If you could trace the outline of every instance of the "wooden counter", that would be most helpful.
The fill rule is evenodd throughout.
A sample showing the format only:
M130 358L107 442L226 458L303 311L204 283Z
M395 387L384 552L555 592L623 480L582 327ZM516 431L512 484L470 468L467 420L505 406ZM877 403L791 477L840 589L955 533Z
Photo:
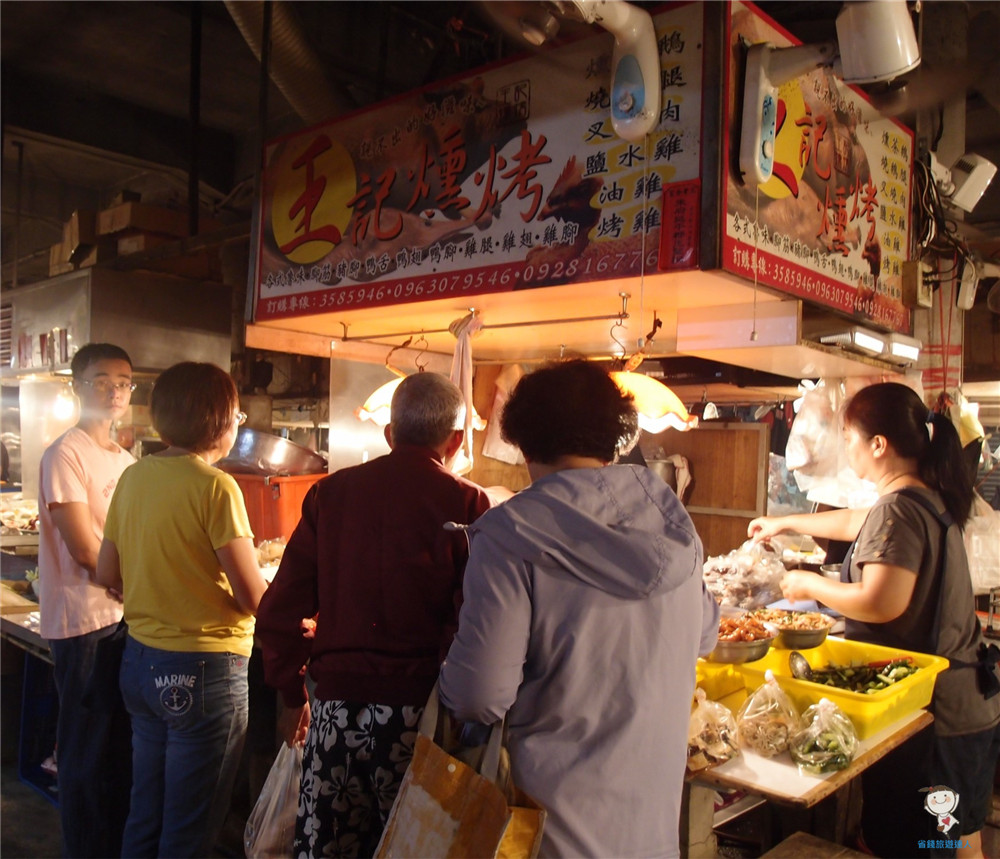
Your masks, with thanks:
M18 583L6 582L0 583L0 635L33 655L51 663L51 657L47 643L39 634L40 615L38 603L18 592L12 585Z

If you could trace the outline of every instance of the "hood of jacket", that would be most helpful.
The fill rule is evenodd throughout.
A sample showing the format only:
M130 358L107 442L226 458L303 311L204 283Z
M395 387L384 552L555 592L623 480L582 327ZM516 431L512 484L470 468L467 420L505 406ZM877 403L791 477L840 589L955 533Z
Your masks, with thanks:
M497 507L491 509L467 528L473 541L480 532L539 569L556 567L585 583L621 598L638 599L676 588L693 576L702 576L703 548L685 509L671 488L648 468L636 465L612 465L600 468L567 469L545 476Z

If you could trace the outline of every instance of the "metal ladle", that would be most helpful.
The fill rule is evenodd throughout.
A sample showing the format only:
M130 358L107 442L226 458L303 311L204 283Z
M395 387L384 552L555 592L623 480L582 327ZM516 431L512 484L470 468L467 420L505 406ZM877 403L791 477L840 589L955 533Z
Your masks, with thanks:
M813 671L806 658L798 651L790 651L788 659L789 667L793 676L798 679L810 681L813 679Z

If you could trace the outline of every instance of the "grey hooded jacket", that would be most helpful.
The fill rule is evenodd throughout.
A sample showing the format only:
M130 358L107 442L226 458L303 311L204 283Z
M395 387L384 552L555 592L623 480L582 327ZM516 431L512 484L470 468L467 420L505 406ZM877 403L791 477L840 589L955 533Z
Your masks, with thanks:
M514 782L548 809L542 856L654 857L678 855L678 827L696 657L711 650L717 639L718 608L702 583L703 549L689 516L671 489L645 466L619 465L558 471L541 479L469 526L471 545L458 632L441 672L441 701L461 719L489 723L507 716Z

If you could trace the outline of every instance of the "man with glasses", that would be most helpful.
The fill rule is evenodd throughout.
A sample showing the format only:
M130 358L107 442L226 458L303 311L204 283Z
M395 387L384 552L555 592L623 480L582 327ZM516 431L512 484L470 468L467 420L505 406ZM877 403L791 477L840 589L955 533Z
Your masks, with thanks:
M72 360L73 388L81 406L78 422L45 450L40 465L39 498L39 570L41 635L49 642L59 703L57 751L59 802L65 857L120 856L122 831L128 811L131 776L130 728L121 698L83 702L83 693L98 658L97 642L112 633L122 617L122 604L94 581L95 570L108 508L120 475L135 459L111 438L112 425L127 411L133 389L131 360L123 348L107 343L92 343L79 348Z

